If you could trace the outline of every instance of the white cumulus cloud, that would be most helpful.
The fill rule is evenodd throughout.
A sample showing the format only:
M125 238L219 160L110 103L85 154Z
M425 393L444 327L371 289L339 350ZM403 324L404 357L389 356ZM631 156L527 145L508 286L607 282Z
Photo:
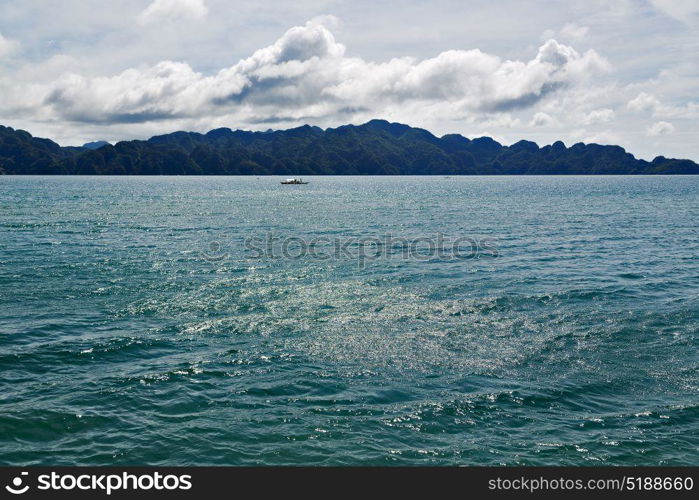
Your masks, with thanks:
M481 118L488 123L517 123L506 113L532 107L549 96L577 86L608 68L608 62L593 50L582 53L553 39L546 41L530 61L506 60L479 50L449 50L424 60L407 57L395 58L385 62L374 62L346 55L345 48L326 26L328 18L317 18L303 25L291 28L272 45L258 50L236 64L211 75L201 74L184 62L164 61L153 66L133 68L112 76L94 77L68 72L56 81L36 91L42 96L35 105L44 116L86 123L138 123L158 120L225 116L239 123L285 123L316 118L330 118L341 121L355 114L401 117L408 109L415 115L433 114L448 119Z
M146 25L165 20L167 21L191 19L202 19L207 15L208 9L203 0L154 0L138 17L139 23Z
M653 95L645 92L640 92L635 98L628 102L627 106L630 110L638 112L650 112L653 117L662 118L699 119L699 103L692 101L680 106L664 104L657 98Z
M605 123L610 121L614 119L615 113L612 109L608 108L599 109L593 110L586 114L582 121L583 124L588 125L599 123Z
M548 126L555 123L555 119L547 113L543 112L537 112L532 118L529 124L534 127Z
M654 136L667 135L672 133L675 131L675 127L671 123L664 121L660 121L651 125L647 130L647 136Z
M635 98L628 102L627 106L629 110L636 111L653 111L659 107L660 103L658 99L652 95L645 92L641 92Z

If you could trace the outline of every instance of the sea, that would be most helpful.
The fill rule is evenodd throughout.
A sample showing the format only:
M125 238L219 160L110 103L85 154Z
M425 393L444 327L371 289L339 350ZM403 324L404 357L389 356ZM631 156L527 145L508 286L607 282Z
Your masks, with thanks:
M84 177L0 176L0 465L10 465L696 465L699 459L699 176L308 177L308 185L281 185L278 177Z

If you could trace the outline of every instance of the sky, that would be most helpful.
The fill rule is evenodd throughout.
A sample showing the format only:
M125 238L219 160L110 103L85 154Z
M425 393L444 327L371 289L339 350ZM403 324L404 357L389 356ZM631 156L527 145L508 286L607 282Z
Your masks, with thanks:
M115 142L184 130L204 132L219 127L254 130L284 129L306 124L328 127L380 118L428 129L435 134L459 133L468 137L489 136L507 145L524 138L542 145L554 142L619 144L641 159L659 156L699 159L699 0L588 0L584 2L497 0L484 1L298 0L291 2L204 0L0 0L0 123L72 146L95 140Z

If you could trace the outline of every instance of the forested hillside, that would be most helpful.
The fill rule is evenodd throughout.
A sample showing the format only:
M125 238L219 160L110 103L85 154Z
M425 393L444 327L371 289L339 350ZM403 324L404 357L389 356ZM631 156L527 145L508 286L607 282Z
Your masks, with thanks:
M284 131L251 132L221 128L206 133L176 132L145 140L122 141L116 144L90 143L82 147L61 147L51 140L35 138L25 131L0 126L0 173L9 174L148 175L398 175L520 175L563 174L699 174L699 165L690 160L669 159L659 156L651 162L637 159L619 146L577 143L568 148L561 142L542 147L531 141L520 141L508 147L486 137L471 140L460 135L453 134L437 137L425 130L382 120L374 120L359 126L349 125L323 130L317 127L305 126Z

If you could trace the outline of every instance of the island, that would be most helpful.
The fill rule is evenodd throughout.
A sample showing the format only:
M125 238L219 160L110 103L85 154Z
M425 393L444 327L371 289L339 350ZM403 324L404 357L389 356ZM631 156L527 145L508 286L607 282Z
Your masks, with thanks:
M458 134L450 134L438 137L426 130L383 120L372 120L361 125L348 125L325 129L307 125L285 130L258 132L219 128L204 134L180 131L143 140L123 141L113 144L97 140L80 147L62 147L53 141L34 137L26 131L0 126L0 174L15 175L370 175L598 175L699 174L699 164L687 159L670 159L659 155L651 161L636 158L620 146L577 143L569 147L560 141L541 147L534 142L523 140L506 147L488 136L470 139Z

